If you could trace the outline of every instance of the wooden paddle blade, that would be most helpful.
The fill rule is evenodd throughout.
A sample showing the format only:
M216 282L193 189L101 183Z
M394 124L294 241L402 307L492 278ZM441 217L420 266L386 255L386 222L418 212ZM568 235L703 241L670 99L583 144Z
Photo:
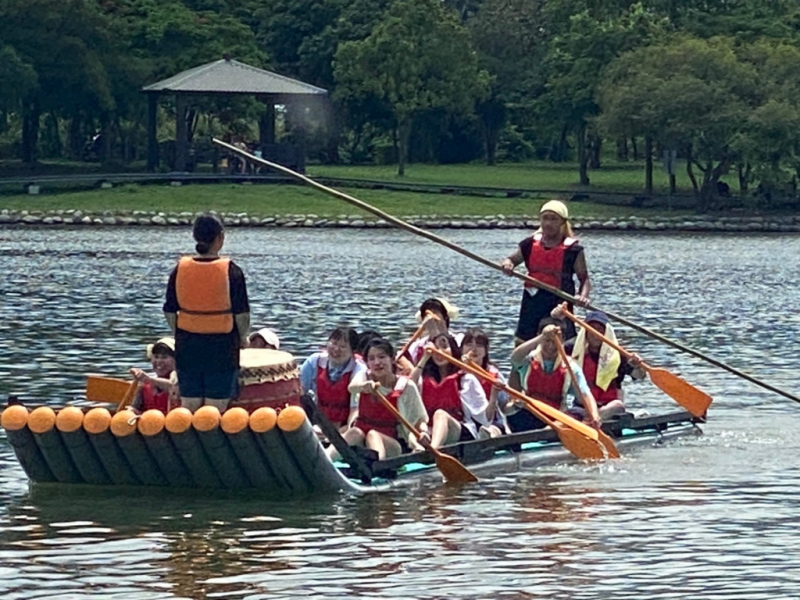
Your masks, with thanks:
M553 422L553 429L556 431L563 446L576 457L582 460L601 460L607 457L602 444L583 435L577 431L566 426L558 422Z
M606 458L620 458L620 454L615 444L611 437L601 430L598 430L598 441L602 446L605 450L606 454Z
M709 395L695 387L681 378L667 370L660 368L648 367L648 373L653 383L696 417L703 417L707 410L713 399Z
M85 393L87 400L100 402L117 403L121 402L130 388L130 381L94 375L87 376L86 391Z
M437 466L448 483L469 483L479 481L477 477L455 458L440 452L435 452L435 461Z

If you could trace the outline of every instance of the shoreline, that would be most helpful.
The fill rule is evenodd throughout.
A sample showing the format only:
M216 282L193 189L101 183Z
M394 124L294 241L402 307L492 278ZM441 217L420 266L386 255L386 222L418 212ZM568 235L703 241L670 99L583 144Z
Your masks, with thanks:
M705 232L800 232L800 216L769 216L725 217L696 215L668 216L656 217L617 217L598 219L587 217L576 218L571 221L574 229L582 231ZM171 213L151 211L99 211L65 210L35 211L3 209L0 213L0 225L39 226L80 226L133 227L150 226L171 227L190 226L197 213L189 212ZM335 216L320 216L313 214L255 215L238 212L217 212L227 227L380 229L395 227L389 223L371 216L342 214ZM498 215L476 216L428 215L406 215L398 217L411 224L426 229L532 229L538 227L538 220L527 217Z

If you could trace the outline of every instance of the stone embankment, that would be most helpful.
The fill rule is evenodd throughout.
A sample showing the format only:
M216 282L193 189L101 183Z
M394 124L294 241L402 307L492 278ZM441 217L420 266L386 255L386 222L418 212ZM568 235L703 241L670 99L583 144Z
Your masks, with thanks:
M800 216L734 216L686 215L680 216L642 217L633 216L597 219L586 217L572 220L575 229L586 230L633 231L779 232L800 232ZM119 211L87 212L79 210L32 211L16 211L4 209L0 211L0 225L43 226L189 226L197 213L188 212L174 213L139 211ZM259 216L242 213L218 213L228 227L339 228L387 228L392 226L385 221L370 216L341 214L337 216L297 215ZM510 229L517 228L530 229L538 226L538 221L524 217L499 215L487 216L410 215L401 217L407 222L426 229Z

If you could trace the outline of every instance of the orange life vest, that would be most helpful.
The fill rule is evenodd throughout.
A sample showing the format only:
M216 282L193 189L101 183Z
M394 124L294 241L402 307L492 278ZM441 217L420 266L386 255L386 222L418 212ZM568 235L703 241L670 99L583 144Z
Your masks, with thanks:
M398 420L382 403L371 394L363 393L359 395L358 416L354 425L363 431L365 435L372 429L394 439L398 438L397 428ZM408 382L408 378L399 376L394 388L385 398L396 408L398 407L398 399L402 394Z
M191 257L182 257L178 263L175 286L178 306L177 327L182 330L200 334L220 334L232 332L234 325L230 293L229 274L230 259L220 258L210 261L195 260Z
M556 367L552 373L546 373L541 364L536 360L531 360L530 367L525 383L525 390L527 394L536 399L539 399L560 410L562 404L564 391L565 379L567 375L566 368L562 362Z
M464 415L460 392L460 386L464 373L458 372L444 378L440 383L428 376L422 378L422 399L431 421L436 410L442 409L461 423L464 419Z
M533 242L528 256L524 257L529 276L553 287L561 289L564 269L564 257L566 249L578 242L577 238L566 237L559 245L549 248L543 246L541 233L533 236ZM532 288L533 284L526 282L525 287Z
M583 362L583 371L589 386L598 406L601 407L619 398L620 387L618 385L616 380L611 381L607 389L604 390L598 386L596 382L598 363L587 350L585 354Z

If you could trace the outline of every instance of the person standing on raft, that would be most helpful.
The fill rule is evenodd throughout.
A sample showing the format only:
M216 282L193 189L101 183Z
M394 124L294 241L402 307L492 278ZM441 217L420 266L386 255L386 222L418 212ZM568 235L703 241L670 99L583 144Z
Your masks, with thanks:
M584 306L588 304L592 287L588 272L583 248L573 234L569 221L568 207L557 199L545 203L540 210L540 227L533 235L521 241L514 253L503 260L502 267L509 276L516 266L524 262L529 276L575 297L578 305ZM515 334L515 346L535 337L541 320L550 316L550 312L563 300L550 292L539 289L525 282L517 328ZM570 322L567 326L567 340L575 335L574 327ZM576 296L575 276L580 286Z
M193 230L197 255L182 257L170 275L163 309L165 317L175 334L175 357L182 405L193 412L203 405L213 405L223 412L238 394L239 351L248 345L247 334L250 328L249 304L244 273L232 260L218 256L226 238L221 221L215 215L203 214L194 221Z

